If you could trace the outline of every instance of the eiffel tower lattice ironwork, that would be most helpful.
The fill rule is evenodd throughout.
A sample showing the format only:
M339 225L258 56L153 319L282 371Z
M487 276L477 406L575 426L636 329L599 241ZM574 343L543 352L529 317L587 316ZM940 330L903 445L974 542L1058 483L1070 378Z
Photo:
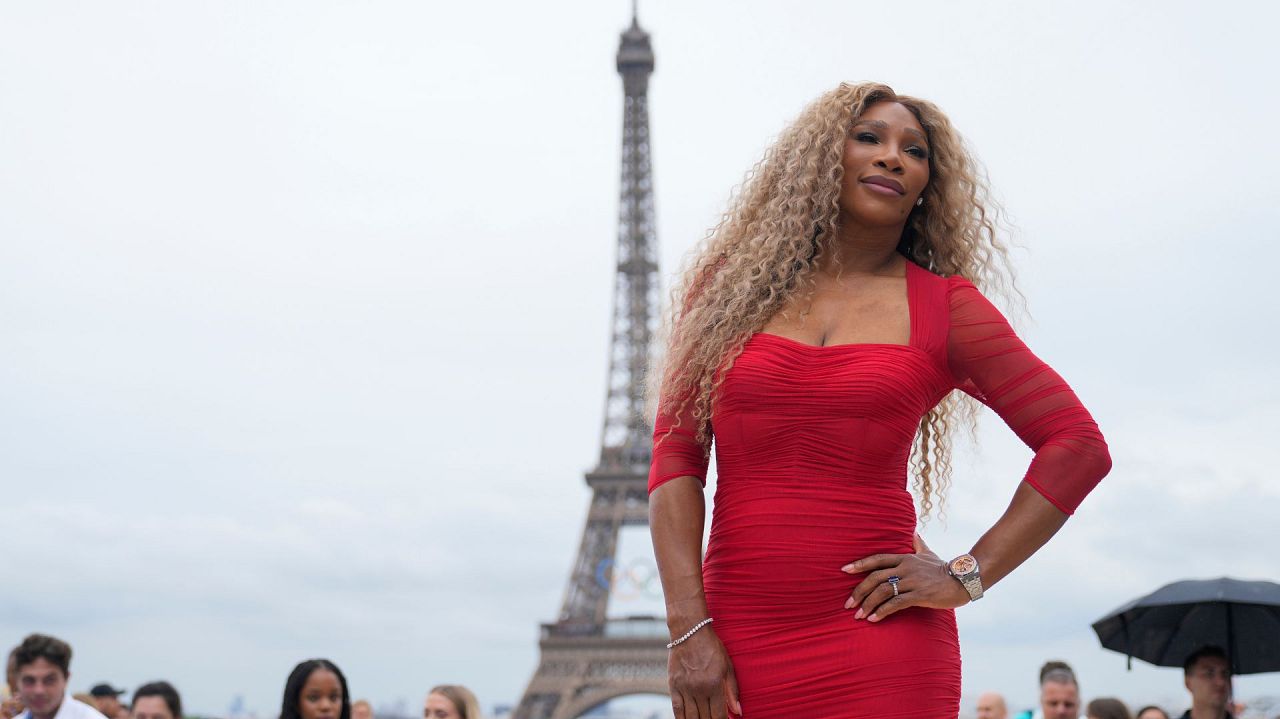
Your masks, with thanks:
M667 692L667 629L664 617L607 618L609 595L608 569L614 564L620 529L626 525L648 525L647 473L652 451L651 429L644 412L645 374L658 319L659 285L649 138L647 87L655 62L648 34L638 25L633 4L632 24L622 35L616 62L625 93L621 177L620 220L608 384L599 465L585 476L593 494L579 548L557 622L541 624L540 662L515 713L514 719L571 719L609 699L630 694Z

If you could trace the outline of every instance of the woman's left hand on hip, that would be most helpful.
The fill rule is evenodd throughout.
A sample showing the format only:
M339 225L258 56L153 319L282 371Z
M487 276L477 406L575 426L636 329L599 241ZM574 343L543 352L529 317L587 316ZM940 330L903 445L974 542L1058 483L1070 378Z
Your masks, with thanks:
M841 569L849 574L868 573L853 590L845 605L846 609L858 609L854 619L865 618L872 622L877 622L902 609L914 606L937 608L954 608L968 603L970 598L963 585L948 573L946 565L925 543L917 533L914 538L915 554L877 554L852 562Z

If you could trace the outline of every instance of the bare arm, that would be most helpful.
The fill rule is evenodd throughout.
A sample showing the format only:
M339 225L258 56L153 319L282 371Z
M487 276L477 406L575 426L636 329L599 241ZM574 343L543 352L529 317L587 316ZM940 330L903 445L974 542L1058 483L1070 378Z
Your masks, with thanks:
M702 537L705 524L705 505L702 487L696 477L686 476L671 480L656 488L649 498L649 524L666 606L667 622L673 637L678 637L695 624L708 616L702 581Z
M668 626L673 639L682 636L696 624L709 616L702 581L702 537L705 520L705 503L699 477L683 476L665 482L652 491L649 498L650 529L666 605ZM726 719L726 705L736 713L741 713L735 676L727 653L714 631L714 625L706 625L670 651L668 671L673 709L677 719Z
M1005 577L1041 548L1067 521L1068 515L1055 507L1038 492L1025 482L1020 483L1009 506L999 520L979 539L970 552L978 560L984 588L989 588ZM961 587L964 600L968 602L968 597Z

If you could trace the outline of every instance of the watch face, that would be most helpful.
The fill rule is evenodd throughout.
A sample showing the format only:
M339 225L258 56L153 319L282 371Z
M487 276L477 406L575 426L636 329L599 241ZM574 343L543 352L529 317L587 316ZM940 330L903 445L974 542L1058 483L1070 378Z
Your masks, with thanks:
M958 576L968 574L974 571L977 566L976 560L971 556L967 555L963 555L951 561L950 568L953 574Z

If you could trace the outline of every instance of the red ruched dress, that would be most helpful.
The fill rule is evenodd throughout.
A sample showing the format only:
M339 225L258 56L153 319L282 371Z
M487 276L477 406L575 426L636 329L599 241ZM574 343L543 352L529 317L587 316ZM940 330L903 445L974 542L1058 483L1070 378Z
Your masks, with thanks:
M1062 511L1070 514L1111 467L1107 447L1093 419L1061 377L1029 351L1001 314L970 282L958 277L942 278L908 261L906 279L910 324L909 343L814 346L766 333L754 334L731 366L712 401L712 422L718 473L711 530L702 570L709 613L734 665L745 719L860 717L930 719L957 716L960 696L960 657L954 611L912 607L876 623L856 619L843 604L862 577L840 571L846 563L876 553L912 553L917 517L906 479L912 442L922 416L954 389L962 389L993 409L1035 453L1024 480ZM695 439L692 418L677 422L660 405L648 491L674 478L692 475L705 482L707 458Z

